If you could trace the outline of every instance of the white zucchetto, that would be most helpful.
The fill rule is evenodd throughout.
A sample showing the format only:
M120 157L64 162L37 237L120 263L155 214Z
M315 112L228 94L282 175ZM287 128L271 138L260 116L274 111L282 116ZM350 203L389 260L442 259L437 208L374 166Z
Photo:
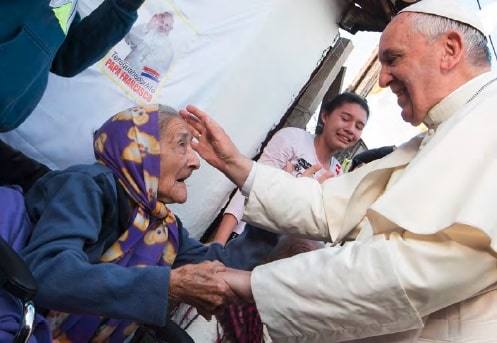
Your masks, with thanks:
M463 6L458 0L422 0L399 11L399 13L410 12L425 13L443 17L464 23L476 29L486 36L487 34L482 21L481 20L476 11L472 10L466 6Z

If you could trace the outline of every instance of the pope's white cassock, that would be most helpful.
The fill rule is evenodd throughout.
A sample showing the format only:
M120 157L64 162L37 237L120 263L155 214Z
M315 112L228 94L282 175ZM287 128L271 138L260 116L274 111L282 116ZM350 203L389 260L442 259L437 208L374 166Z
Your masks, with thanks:
M276 232L292 233L337 244L349 240L342 246L329 247L258 267L252 272L251 285L257 306L274 342L332 342L352 340L359 342L497 342L497 205L497 74L487 73L474 78L432 108L424 121L429 130L411 140L383 159L371 163L350 174L328 180L322 185L310 178L294 178L283 171L256 164L243 188L248 197L244 220Z

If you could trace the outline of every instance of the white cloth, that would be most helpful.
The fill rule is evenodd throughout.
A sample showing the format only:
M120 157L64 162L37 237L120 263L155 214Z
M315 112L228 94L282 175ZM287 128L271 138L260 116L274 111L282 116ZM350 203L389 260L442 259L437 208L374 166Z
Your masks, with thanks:
M210 343L214 343L218 342L218 336L223 336L223 330L216 317L214 315L210 321L206 319L198 313L196 308L191 305L181 303L174 310L171 316L171 320L177 324L187 332L193 340L195 342Z
M497 136L493 132L496 126L497 82L490 83L497 75L486 73L468 82L443 100L430 111L427 122L430 128L429 133L414 138L383 159L371 163L355 171L319 185L314 179L294 178L278 170L261 165L256 166L253 184L245 210L244 220L277 232L291 233L337 243L362 228L358 240L344 245L311 252L258 267L252 273L252 289L262 320L267 325L274 342L324 342L354 340L358 342L494 342L497 329L497 293L493 289L497 281L496 255L497 245L497 215L493 205L497 171Z
M316 153L314 142L316 136L302 129L293 127L286 127L275 133L264 149L258 161L260 163L282 169L285 167L287 161L290 161L294 168L292 175L297 176L305 170L299 164L297 159L302 158L306 160L310 165L320 163ZM237 220L238 224L233 231L239 233L243 232L245 224L242 220L245 198L240 191L237 191L226 208L224 214L228 213L234 216ZM337 176L342 174L342 169L338 160L332 156L330 161L330 165L314 174L318 176L328 170L332 171Z

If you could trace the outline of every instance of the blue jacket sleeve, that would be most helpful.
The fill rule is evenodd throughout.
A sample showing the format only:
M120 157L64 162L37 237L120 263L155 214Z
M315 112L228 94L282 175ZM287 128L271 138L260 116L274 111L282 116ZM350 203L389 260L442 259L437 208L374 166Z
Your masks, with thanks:
M112 192L104 192L91 176L81 173L64 171L49 173L37 182L27 194L25 199L28 212L35 224L31 239L20 253L28 264L38 283L38 292L34 303L43 308L72 313L82 313L135 320L161 326L165 323L166 317L170 268L156 266L142 267L124 267L111 263L97 263L105 248L101 238L103 231L102 224L107 216L116 218L116 195ZM121 233L115 222L112 231Z
M35 300L38 305L44 308L74 313L85 313L115 318L124 318L161 326L165 323L167 310L170 267L157 266L139 267L124 267L111 263L98 263L100 257L106 248L103 243L116 240L120 234L116 189L107 190L96 182L96 178L78 170L51 171L41 178L26 195L26 206L31 220L35 223L30 241L21 252L38 282L38 294ZM239 237L223 247L219 244L206 246L191 237L178 220L180 232L180 246L174 267L206 260L218 260L231 267L250 270L265 259L278 241L278 235L255 228L249 228Z
M247 270L251 270L256 266L264 262L278 242L280 235L247 224L245 229L241 235L235 239L228 242L225 247L218 243L213 243L207 246L190 237L187 230L183 228L181 232L180 250L173 266L173 268L191 263L199 263L205 260L218 260L227 266L238 269Z
M62 76L71 77L81 72L99 60L128 33L137 18L137 10L143 4L144 0L105 0L103 3L82 20L77 15L70 27L66 38L58 50L51 67L51 72Z

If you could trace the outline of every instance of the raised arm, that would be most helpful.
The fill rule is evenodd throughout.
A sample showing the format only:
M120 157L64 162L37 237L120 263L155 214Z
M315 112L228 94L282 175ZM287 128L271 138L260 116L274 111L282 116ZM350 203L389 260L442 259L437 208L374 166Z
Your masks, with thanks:
M197 142L192 142L193 149L205 160L210 164L225 174L237 187L241 188L246 180L253 165L253 161L241 154L233 142L220 125L204 112L192 105L188 105L186 109L180 110L180 114L188 123L193 136L197 139Z
M63 43L60 47L52 63L51 71L56 74L68 77L73 76L83 71L101 58L128 33L138 16L137 11L145 0L105 0L93 11L81 20L77 17L68 30L67 36Z
M219 225L215 236L212 241L225 245L229 239L235 228L239 222L237 218L231 213L225 212Z

